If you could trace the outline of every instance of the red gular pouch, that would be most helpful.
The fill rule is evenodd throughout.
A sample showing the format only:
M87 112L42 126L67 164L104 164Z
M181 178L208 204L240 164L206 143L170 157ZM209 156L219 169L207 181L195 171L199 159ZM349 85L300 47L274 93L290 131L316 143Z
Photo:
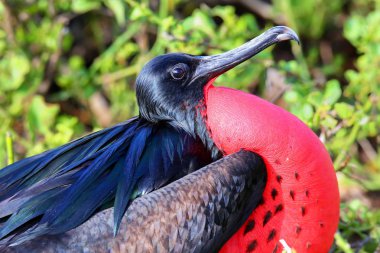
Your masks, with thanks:
M225 244L220 252L258 252L265 253L280 252L288 246L298 253L323 253L328 251L332 244L339 220L339 204L340 200L336 175L328 152L313 131L296 117L283 109L251 94L229 88L215 87L211 84L205 87L207 123L212 138L225 155L231 154L241 149L249 150L258 154L264 159L267 168L268 179L261 204L255 209L242 227Z

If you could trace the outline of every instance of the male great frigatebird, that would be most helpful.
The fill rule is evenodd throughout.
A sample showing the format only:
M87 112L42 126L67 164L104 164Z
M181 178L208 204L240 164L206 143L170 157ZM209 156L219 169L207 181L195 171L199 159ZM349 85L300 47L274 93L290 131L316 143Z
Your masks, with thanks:
M284 40L298 40L297 35L288 27L275 27L237 48L216 56L197 56L175 53L158 56L146 64L137 78L136 87L140 115L116 126L92 134L50 151L19 161L0 170L0 247L10 252L33 252L39 243L38 252L76 252L81 251L100 252L113 250L123 252L216 252L278 252L289 246L300 252L327 252L332 242L339 215L339 199L335 174L328 154L316 136L300 121L282 109L251 95L231 89L213 87L215 78L271 45ZM112 232L109 228L109 210L104 209L114 206L114 234L117 232L125 213L120 232L114 240L109 239Z

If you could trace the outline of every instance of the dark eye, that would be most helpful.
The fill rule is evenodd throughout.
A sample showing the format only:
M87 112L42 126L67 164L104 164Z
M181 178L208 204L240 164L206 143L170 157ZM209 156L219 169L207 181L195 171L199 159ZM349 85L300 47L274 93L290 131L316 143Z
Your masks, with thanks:
M178 80L184 78L188 70L188 69L187 65L183 64L177 64L171 69L170 73L172 77L173 78Z

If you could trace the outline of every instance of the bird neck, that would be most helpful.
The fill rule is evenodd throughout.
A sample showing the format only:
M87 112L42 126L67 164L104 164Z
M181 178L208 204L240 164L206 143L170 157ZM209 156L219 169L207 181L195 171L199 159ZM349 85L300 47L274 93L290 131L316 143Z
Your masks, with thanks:
M211 156L213 160L217 160L217 159L221 158L222 154L220 149L217 147L215 143L211 137L210 130L207 125L207 112L205 100L204 99L200 101L200 102L195 108L195 114L194 118L193 131L197 137L199 137L202 142L205 146L211 153Z
M181 129L190 135L195 139L199 139L207 149L210 151L212 160L214 161L218 159L222 156L221 152L216 145L211 137L207 124L206 104L204 99L200 98L197 102L183 102L182 106L177 106L171 105L166 107L161 104L155 104L155 106L147 107L143 105L140 105L140 117L149 122L156 124L166 123L177 129Z

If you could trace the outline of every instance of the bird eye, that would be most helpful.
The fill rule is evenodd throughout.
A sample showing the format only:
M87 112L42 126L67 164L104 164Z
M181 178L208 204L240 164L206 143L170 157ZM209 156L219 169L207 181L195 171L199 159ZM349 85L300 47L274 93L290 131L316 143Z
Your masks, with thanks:
M177 79L178 80L183 78L186 74L188 67L184 64L177 64L172 68L170 73L173 79Z

